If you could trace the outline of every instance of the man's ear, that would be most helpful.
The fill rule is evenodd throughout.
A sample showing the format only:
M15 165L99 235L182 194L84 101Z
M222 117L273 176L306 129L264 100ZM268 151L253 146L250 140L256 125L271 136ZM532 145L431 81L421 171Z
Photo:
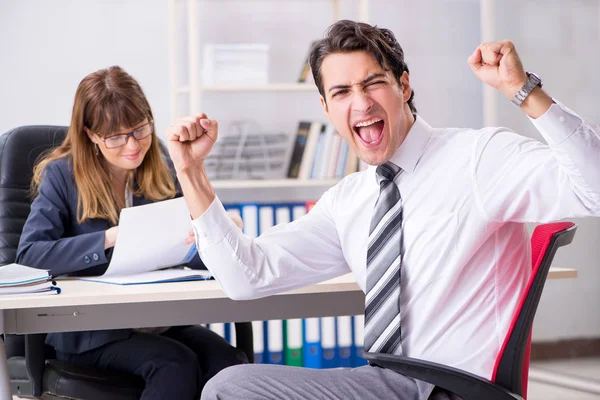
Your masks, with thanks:
M411 96L412 89L411 88L409 74L405 71L404 71L400 78L401 89L403 94L404 102L408 102Z
M329 119L328 106L326 102L326 101L323 96L320 96L320 102L324 112L324 113L328 120Z

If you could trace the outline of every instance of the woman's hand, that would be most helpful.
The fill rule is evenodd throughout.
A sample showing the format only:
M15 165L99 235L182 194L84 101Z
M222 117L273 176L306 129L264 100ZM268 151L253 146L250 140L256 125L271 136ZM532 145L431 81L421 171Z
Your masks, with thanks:
M243 229L243 221L239 214L235 212L231 211L227 211L230 217L234 222L239 229Z
M118 226L114 226L116 227L112 227L105 231L105 242L104 246L105 250L109 248L114 247L118 234Z
M227 212L238 228L241 229L243 228L243 222L239 214L232 211L227 211ZM195 243L195 237L194 232L191 228L188 233L188 235L185 240L185 244L190 244Z

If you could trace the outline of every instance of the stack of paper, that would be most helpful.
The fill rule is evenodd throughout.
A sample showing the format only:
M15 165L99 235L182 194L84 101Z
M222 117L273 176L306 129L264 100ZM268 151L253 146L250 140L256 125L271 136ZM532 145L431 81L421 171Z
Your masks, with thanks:
M60 293L60 288L56 287L54 283L49 275L47 270L33 268L14 263L0 267L0 296L15 295L25 295L29 294L33 295L44 294L56 294Z
M103 276L81 278L77 279L106 283L125 285L147 283L157 283L211 279L211 274L207 271L182 268L197 252L194 244L185 244L191 228L191 219L184 198L177 198L149 204L121 209L118 235L110 263Z
M129 275L119 276L99 276L95 277L79 278L81 280L104 283L123 285L158 283L178 282L182 281L205 280L211 279L212 275L209 271L202 270L180 269L168 269L137 273Z

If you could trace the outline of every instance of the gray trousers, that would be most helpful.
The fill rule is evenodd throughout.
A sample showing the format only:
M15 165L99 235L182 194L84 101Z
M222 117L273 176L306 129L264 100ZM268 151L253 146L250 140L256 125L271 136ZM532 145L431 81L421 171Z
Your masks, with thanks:
M252 400L259 399L288 400L323 400L327 399L352 400L376 399L381 400L424 400L428 399L443 400L456 399L452 395L437 389L433 385L404 376L387 369L368 365L356 368L314 369L275 365L255 364L248 364L228 367L209 380L202 392L201 400Z

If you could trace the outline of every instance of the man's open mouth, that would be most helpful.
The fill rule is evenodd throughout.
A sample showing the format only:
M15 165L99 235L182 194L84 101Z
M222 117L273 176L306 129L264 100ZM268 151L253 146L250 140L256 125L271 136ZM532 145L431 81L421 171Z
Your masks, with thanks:
M377 144L380 142L383 135L385 124L384 120L380 118L372 118L368 120L362 121L354 125L353 130L367 146L372 146Z

